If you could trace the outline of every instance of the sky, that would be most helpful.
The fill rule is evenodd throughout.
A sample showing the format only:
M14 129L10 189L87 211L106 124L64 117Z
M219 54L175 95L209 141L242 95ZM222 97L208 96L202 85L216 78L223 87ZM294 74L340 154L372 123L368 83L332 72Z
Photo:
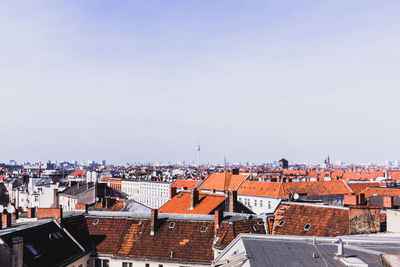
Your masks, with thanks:
M387 159L400 159L399 117L400 81L400 2L396 1L294 1L165 1L93 1L3 1L0 7L0 94L1 100L0 163L12 159L23 161L68 160L105 160L116 163L197 161L196 146L201 145L201 162L222 163L225 156L229 162L270 162L284 157L291 162L321 162L328 154L332 160L359 162L382 162Z

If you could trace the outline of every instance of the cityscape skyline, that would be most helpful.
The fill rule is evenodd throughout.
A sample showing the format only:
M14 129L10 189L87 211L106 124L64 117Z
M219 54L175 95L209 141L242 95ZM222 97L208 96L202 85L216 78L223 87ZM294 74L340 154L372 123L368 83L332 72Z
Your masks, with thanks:
M291 2L254 1L249 3L227 1L192 3L181 1L136 3L99 1L95 2L63 1L55 3L27 1L22 5L7 1L0 6L0 34L6 42L0 42L0 84L2 95L2 150L0 161L30 159L43 160L59 158L102 159L112 162L159 162L196 161L195 147L200 142L202 162L222 162L225 156L232 162L269 162L286 156L292 162L320 162L328 153L341 161L376 162L397 158L400 145L396 134L400 131L396 102L400 95L398 74L400 37L397 33L400 23L397 11L400 5L397 1L387 1L385 5L372 1L332 2L307 1Z

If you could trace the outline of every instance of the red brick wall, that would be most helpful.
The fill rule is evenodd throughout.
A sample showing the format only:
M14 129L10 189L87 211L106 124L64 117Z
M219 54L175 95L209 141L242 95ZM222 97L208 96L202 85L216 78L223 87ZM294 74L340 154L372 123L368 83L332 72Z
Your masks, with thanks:
M38 219L45 218L61 218L62 216L62 208L38 208L37 211L37 217Z
M350 233L351 234L369 233L380 232L380 207L354 206L350 206L349 209Z
M86 210L86 204L77 203L76 205L75 203L75 210Z

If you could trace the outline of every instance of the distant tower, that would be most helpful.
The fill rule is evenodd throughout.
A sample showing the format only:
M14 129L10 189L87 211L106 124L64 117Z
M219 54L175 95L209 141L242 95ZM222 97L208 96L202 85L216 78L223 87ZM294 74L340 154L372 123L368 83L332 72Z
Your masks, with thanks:
M200 167L200 153L201 149L199 144L196 149L198 153L198 159L197 166Z

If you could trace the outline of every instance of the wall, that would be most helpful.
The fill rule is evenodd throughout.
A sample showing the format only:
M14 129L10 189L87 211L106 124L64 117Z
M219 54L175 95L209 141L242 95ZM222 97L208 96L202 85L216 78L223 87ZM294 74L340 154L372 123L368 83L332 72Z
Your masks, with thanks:
M88 266L87 263L88 261L91 261L91 253L88 253L88 254L73 262L65 266L68 267L77 267L81 265L84 267ZM90 262L90 266L94 266L95 265L91 262Z
M138 202L140 201L139 193L140 187L140 182L138 181L122 180L121 187L121 191L129 195L129 199L132 199Z
M271 198L258 196L238 195L238 200L248 208L258 215L264 213L273 213L281 201L281 199L277 198Z
M151 208L156 209L157 209L167 202L169 199L170 191L170 187L172 183L164 182L141 181L140 184L139 190L140 198L139 202Z
M387 231L390 232L396 233L400 233L400 211L392 210L387 210Z
M380 231L380 208L376 208L364 206L349 206L349 217L350 225L349 229L350 233L348 234L374 233Z
M101 259L108 259L109 261L109 267L121 267L123 262L132 263L134 267L144 267L147 265L145 264L150 264L150 267L158 267L161 265L164 267L191 267L210 266L210 264L201 264L203 265L195 264L186 264L178 263L160 262L148 260L149 261L139 261L134 259L130 260L123 260L113 259L105 257L98 257ZM93 264L90 266L94 266L94 264ZM93 262L94 263L94 259Z

